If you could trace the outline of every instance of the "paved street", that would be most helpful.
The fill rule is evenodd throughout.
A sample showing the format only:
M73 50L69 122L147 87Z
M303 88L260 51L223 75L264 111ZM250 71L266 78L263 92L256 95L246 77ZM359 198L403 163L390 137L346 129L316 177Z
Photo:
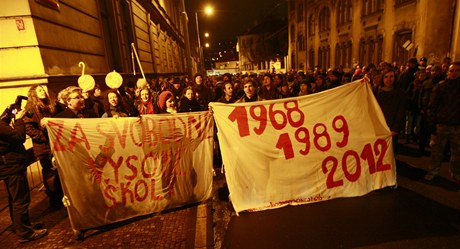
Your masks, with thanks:
M55 211L47 210L48 202L45 193L34 188L31 195L32 201L30 211L32 222L39 221L44 223L44 228L49 229L49 234L41 239L21 245L17 242L17 238L10 230L10 221L7 207L2 207L0 214L0 242L2 249L11 248L88 248L207 248L212 248L212 225L210 217L211 201L203 204L166 211L162 213L135 218L99 229L90 230L85 233L85 239L81 241L76 241L65 208Z

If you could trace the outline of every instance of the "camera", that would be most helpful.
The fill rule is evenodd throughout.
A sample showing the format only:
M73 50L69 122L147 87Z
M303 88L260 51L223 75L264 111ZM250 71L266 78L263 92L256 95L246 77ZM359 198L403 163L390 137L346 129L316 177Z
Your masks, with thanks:
M4 111L0 117L0 119L7 122L8 123L13 119L15 114L21 109L22 101L24 100L28 100L28 98L26 96L18 95L16 98L15 102L7 107ZM26 112L26 116L30 116L30 114Z

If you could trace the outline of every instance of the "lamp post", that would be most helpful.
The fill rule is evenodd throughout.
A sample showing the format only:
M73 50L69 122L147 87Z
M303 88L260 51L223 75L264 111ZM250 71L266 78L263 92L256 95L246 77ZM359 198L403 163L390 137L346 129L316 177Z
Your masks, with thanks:
M184 0L181 1L182 9L181 13L184 17L183 21L184 20L183 24L185 33L185 43L184 41L186 48L186 61L187 73L190 80L192 80L193 75L192 72L192 62L191 57L190 40L188 22L189 24L189 19L186 11L185 10L185 4Z
M198 12L204 12L202 11L196 11L195 14L196 26L198 45L199 61L197 71L204 75L205 75L204 66L203 49L201 45L201 40L199 28ZM213 12L213 8L209 6L207 7L206 7L204 11L207 15L211 15Z
M196 27L197 33L198 45L199 61L197 71L201 73L203 73L203 51L201 45L201 41L199 29L198 12L195 12Z

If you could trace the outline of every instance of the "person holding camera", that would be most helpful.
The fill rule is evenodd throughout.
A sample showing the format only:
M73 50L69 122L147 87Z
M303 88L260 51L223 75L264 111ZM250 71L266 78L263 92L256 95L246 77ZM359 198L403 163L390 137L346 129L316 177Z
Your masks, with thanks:
M27 135L32 139L34 156L39 160L42 168L42 174L43 182L47 196L49 197L50 207L53 211L63 207L62 200L63 196L63 192L57 170L53 165L50 144L46 128L40 125L41 120L46 117L51 117L55 115L55 108L54 103L50 98L42 85L33 85L28 92L28 101L25 107L28 115L24 116L24 121Z
M23 243L41 238L47 234L47 229L34 229L30 221L29 215L30 195L27 174L27 169L28 163L25 155L26 151L23 144L26 138L25 126L23 118L26 113L25 109L18 111L20 107L16 107L14 103L7 108L0 118L0 180L5 181L7 190L10 215L15 233L20 237L19 242ZM9 126L12 120L14 120L13 126Z

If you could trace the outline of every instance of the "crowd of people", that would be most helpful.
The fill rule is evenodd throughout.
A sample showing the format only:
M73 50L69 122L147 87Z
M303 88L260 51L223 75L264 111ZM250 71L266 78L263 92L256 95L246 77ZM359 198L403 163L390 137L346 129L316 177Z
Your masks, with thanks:
M41 162L43 182L52 209L61 208L63 193L56 168L53 164L48 135L46 130L41 124L41 120L46 117L75 118L111 118L134 117L146 114L171 114L184 112L207 111L209 102L234 103L276 99L300 96L316 93L358 80L370 85L383 112L394 139L394 146L397 152L398 138L405 138L407 143L418 143L421 155L427 153L426 149L431 145L432 167L424 179L431 180L439 174L439 168L444 157L446 146L450 145L450 162L452 178L460 184L460 62L452 62L447 58L441 63L428 64L426 57L418 59L410 58L405 65L399 66L384 62L377 65L356 66L346 73L341 66L324 70L318 66L307 72L292 72L280 74L241 74L204 77L201 73L194 75L193 79L159 76L153 79L139 79L136 83L128 82L117 88L104 91L97 84L91 89L83 89L77 86L69 86L58 93L57 100L52 100L43 85L35 85L30 88L26 107L12 118L2 118L0 124L0 151L3 161L0 160L0 179L7 181L11 216L15 230L24 242L40 238L46 235L47 231L31 224L28 217L28 206L30 201L25 170L28 163L15 158L16 153L25 153L23 145L26 133L32 140L34 157ZM9 125L14 119L14 126Z

